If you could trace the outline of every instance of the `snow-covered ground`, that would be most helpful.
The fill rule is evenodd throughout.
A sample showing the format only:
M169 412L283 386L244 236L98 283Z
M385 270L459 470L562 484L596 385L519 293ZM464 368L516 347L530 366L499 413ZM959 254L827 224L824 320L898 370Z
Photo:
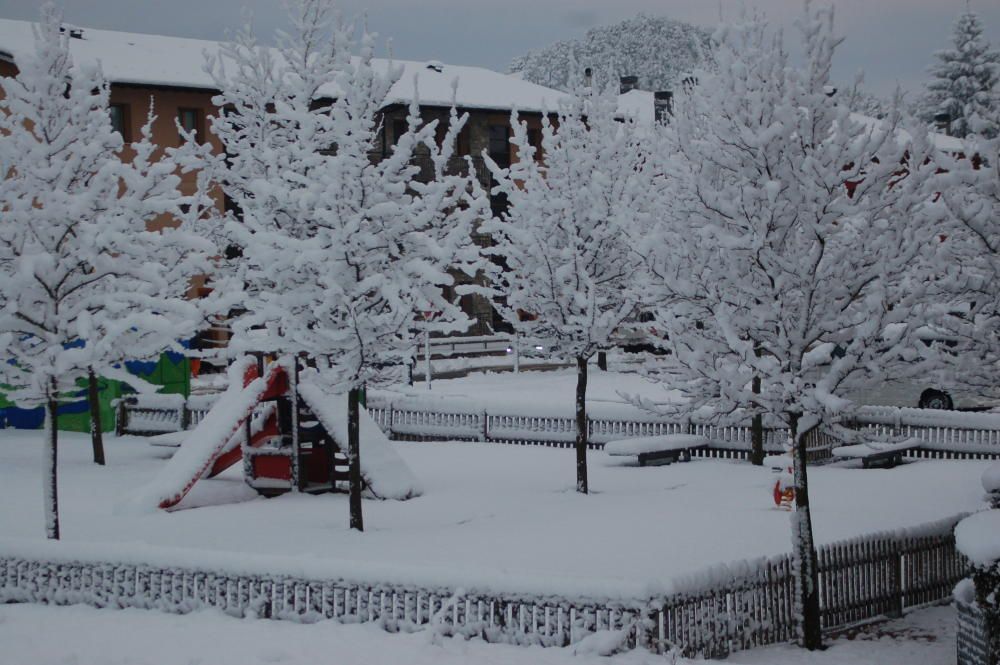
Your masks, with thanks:
M21 665L192 665L199 662L217 665L309 665L328 662L340 665L469 665L659 665L670 660L644 652L631 652L610 658L574 653L573 649L524 647L437 637L429 632L389 635L373 624L342 625L331 622L307 625L278 621L234 619L211 611L179 616L141 610L101 610L84 607L50 607L34 605L0 605L0 662ZM944 665L955 663L954 610L946 606L917 611L904 619L865 628L850 638L837 639L825 652L809 653L792 646L769 647L735 654L725 662L735 665Z
M476 402L486 406L492 413L528 414L544 410L553 415L572 415L576 376L575 367L542 371L504 372L476 371L464 377L433 380L431 390L419 379L413 386L397 385L384 392L389 398L405 395L441 402ZM600 371L592 364L588 377L588 405L597 415L612 410L630 410L626 396L638 396L660 404L681 399L681 392L671 389L668 384L651 381L632 371L622 362L613 362L609 372ZM887 381L858 391L848 396L860 404L899 407L916 407L921 393L930 386L915 382ZM990 398L957 392L953 394L957 408L980 407L994 403ZM929 411L936 418L942 418L960 426L963 419L975 414L956 412L948 414L938 411ZM630 359L631 354L620 354L618 358Z
M412 386L399 385L390 387L384 394L391 398L406 396L443 404L475 402L487 406L492 413L526 414L543 411L550 415L571 416L574 410L576 368L535 371L494 373L490 372L474 373L461 378L434 380L429 391L425 383L418 381ZM605 373L593 366L588 377L587 401L590 408L599 410L609 406L629 409L625 395L637 395L655 402L665 402L679 397L679 393L634 373L610 371Z
M164 450L152 448L142 438L108 438L108 467L91 464L88 436L64 433L60 453L60 502L64 540L104 543L143 543L157 546L320 557L346 562L427 568L449 574L460 572L488 579L503 575L542 577L584 589L599 582L660 583L715 563L790 551L789 514L774 508L771 497L772 472L743 463L699 460L686 464L647 468L624 466L600 452L590 452L592 495L576 494L572 450L471 443L393 443L425 489L424 495L405 502L365 501L365 534L349 531L346 495L289 495L263 500L241 481L239 464L216 479L200 481L175 513L135 514L119 510L120 502L162 469ZM983 506L979 477L989 461L918 461L890 470L818 467L810 473L816 532L820 542L927 522ZM0 431L0 483L6 498L0 505L0 538L42 539L41 432Z

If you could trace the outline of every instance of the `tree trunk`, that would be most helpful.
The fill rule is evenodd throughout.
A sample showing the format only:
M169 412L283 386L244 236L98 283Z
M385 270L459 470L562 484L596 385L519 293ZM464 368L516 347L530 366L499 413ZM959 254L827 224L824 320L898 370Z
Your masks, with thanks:
M599 351L597 358L597 363L600 370L604 371L608 371L607 356L607 351Z
M758 414L752 417L751 430L751 451L750 460L752 465L763 466L765 454L764 451L764 439L763 418L763 414ZM762 382L759 375L755 375L752 380L752 393L758 396L761 392ZM755 354L758 358L762 356L763 352L762 347L755 347Z
M354 388L348 392L348 447L349 469L349 484L350 528L360 531L364 530L363 523L361 494L362 490L362 483L360 461L360 436L359 407L360 389Z
M763 417L760 413L752 417L751 428L751 464L758 466L763 466L765 454L764 447L764 438Z
M577 492L588 494L587 452L588 436L588 424L586 410L586 396L588 367L586 358L577 356L577 379L575 412L576 416L576 445Z
M789 419L790 435L793 448L795 497L796 509L793 515L793 562L795 579L796 609L801 622L800 629L800 646L813 651L822 648L822 640L819 593L818 557L814 542L809 503L805 435L797 430L801 416L793 413Z
M56 380L52 379L47 397L45 427L46 443L44 457L43 486L44 496L45 526L47 538L58 540L60 536L58 509L57 474L58 417L57 410L58 405L56 390Z
M91 435L93 454L93 461L99 465L105 465L105 458L103 440L98 378L91 367L88 371L88 398L90 414L90 419Z

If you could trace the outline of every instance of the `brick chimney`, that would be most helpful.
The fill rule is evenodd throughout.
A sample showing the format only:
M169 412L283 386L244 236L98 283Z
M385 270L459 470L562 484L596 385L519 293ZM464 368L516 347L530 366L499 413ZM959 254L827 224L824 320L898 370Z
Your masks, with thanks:
M657 123L667 122L673 114L673 91L658 91L654 93L654 118Z
M622 76L620 79L620 93L624 94L638 88L638 76Z

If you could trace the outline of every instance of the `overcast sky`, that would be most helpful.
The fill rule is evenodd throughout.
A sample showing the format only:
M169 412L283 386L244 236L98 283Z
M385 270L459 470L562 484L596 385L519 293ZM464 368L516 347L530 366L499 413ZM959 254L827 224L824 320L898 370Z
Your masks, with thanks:
M559 39L580 36L588 27L615 22L642 12L709 26L717 25L721 13L724 18L736 18L744 5L761 9L776 22L790 28L802 9L802 0L668 0L340 0L340 6L348 16L367 12L369 26L384 38L392 38L394 56L402 59L431 60L478 65L504 70L512 57ZM965 5L965 0L835 0L838 30L847 38L838 55L836 78L849 81L858 69L864 69L868 88L880 94L890 94L897 83L907 90L919 90L933 50L947 46L954 17ZM281 0L61 0L68 21L84 26L214 39L224 38L226 29L239 24L241 7L251 7L259 33L265 35L284 23ZM1000 44L1000 3L996 0L971 0L972 8L981 14L994 47ZM0 0L0 18L35 19L41 0ZM785 38L795 37L789 29Z

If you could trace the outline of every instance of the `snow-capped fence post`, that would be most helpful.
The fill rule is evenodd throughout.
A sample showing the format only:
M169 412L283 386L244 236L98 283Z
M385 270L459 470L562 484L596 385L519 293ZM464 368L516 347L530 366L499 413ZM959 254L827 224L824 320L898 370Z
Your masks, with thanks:
M898 543L892 542L890 548L891 554L888 580L888 584L890 588L889 596L891 599L890 603L891 607L887 614L892 617L902 617L904 610L903 565L903 554L899 550Z
M129 411L127 407L128 398L122 397L117 400L116 407L116 414L115 433L116 437L120 437L124 435L128 428L128 419Z

